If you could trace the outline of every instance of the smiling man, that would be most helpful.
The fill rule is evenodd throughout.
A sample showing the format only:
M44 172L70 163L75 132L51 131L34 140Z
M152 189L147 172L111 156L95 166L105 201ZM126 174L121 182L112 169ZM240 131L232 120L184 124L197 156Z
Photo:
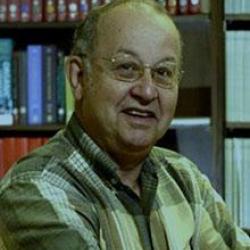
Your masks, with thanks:
M67 62L67 74L75 99L75 112L64 130L60 131L49 143L20 161L14 166L1 183L0 190L0 234L6 249L66 249L106 249L110 250L171 249L250 249L250 240L233 222L224 202L214 190L205 176L201 174L193 163L177 153L154 146L167 130L174 114L177 101L181 64L181 40L178 30L164 10L153 1L132 0L118 1L92 11L76 31L72 53Z

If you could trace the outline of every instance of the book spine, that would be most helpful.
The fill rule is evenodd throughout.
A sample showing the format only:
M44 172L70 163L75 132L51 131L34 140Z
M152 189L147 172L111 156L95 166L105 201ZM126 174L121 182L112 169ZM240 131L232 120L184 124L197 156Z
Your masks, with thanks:
M12 59L13 45L13 41L10 39L0 39L0 125L13 125L13 110L12 89L12 76L11 72L12 68Z
M45 7L44 10L44 20L47 22L52 22L56 21L57 13L57 4L56 0L45 0L44 7Z
M65 121L65 87L66 81L65 81L64 62L64 55L62 51L58 51L58 55L57 73L57 84L56 88L57 94L56 92L57 98L57 119L58 123L64 123Z
M28 140L28 151L30 152L39 147L42 145L42 138L40 137L29 137Z
M167 4L166 8L169 14L172 15L176 15L178 12L178 7L177 0L168 0L167 3Z
M32 15L31 13L32 21L35 22L41 22L43 19L43 1L41 0L32 0Z
M79 20L79 0L67 0L67 15L68 13L67 20L70 21L75 21Z
M91 3L91 8L94 8L99 6L103 3L102 2L101 0L92 0Z
M4 176L5 172L4 166L3 149L4 151L3 146L3 140L4 139L0 138L0 181L3 176Z
M19 81L18 87L19 101L19 124L24 125L28 124L27 123L27 83L28 85L27 78L27 66L28 68L27 61L27 55L26 51L20 51L19 54L19 73L18 77Z
M7 0L0 0L0 22L6 22L7 20Z
M200 4L200 0L189 0L189 13L192 14L196 14L200 13L200 8L201 8Z
M18 90L19 78L18 80L19 72L19 52L15 51L13 54L12 73L12 90L13 108L13 122L14 124L18 124L19 122L19 101L18 96L19 98Z
M20 0L20 21L23 22L29 22L31 19L31 9L32 5L31 4L31 0Z
M42 97L43 81L42 77L43 71L42 67L43 61L43 47L40 45L28 45L27 53L28 71L28 125L42 124L42 116L43 112L42 107Z
M56 75L57 67L56 69L57 54L57 50L55 46L51 45L49 46L45 46L44 49L44 77L45 75L44 84L44 89L43 100L44 110L43 114L44 114L43 120L45 124L48 123L46 124L56 123L57 112L56 101Z
M7 7L8 5L7 12L7 16L8 22L15 22L20 21L20 4L19 0L8 0L7 3L8 3Z
M67 17L67 11L66 0L58 0L57 9L57 21L61 22L66 21Z
M15 140L15 161L17 161L21 158L25 156L28 152L28 138L26 137L16 137Z
M210 13L210 8L211 8L210 4L210 0L201 0L200 7L201 5L200 9L201 7L201 13L207 14Z
M189 8L188 0L179 0L179 9L178 7L179 11L179 14L185 15L188 14Z
M84 19L89 11L90 7L89 5L89 1L87 0L80 0L79 7L79 17L82 21Z
M6 173L10 168L15 161L15 145L16 141L14 137L5 137L3 140L3 157L4 169L4 173Z

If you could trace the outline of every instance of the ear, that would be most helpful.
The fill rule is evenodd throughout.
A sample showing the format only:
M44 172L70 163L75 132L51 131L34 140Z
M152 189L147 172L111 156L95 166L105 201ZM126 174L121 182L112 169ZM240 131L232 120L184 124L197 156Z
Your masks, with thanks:
M67 81L71 86L72 92L76 101L78 101L82 99L83 90L82 86L83 82L83 63L80 57L76 56L70 56L66 58L66 73Z

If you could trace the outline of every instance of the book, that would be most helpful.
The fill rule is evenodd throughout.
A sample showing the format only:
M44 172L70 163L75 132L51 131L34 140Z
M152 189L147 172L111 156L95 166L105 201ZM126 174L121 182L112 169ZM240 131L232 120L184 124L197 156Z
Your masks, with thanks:
M16 22L20 21L20 4L19 0L8 0L7 3L8 8L7 13L7 18L8 22Z
M102 2L101 0L91 0L91 9L99 6L103 3Z
M65 78L64 61L64 54L63 52L59 50L57 56L57 60L58 64L57 65L57 72L56 89L56 93L57 99L56 97L57 107L57 122L62 124L65 123L65 117L66 113L65 111L66 107L65 90L66 90L65 87L66 82Z
M211 8L210 4L210 0L201 0L200 7L201 13L207 14L210 13L210 8Z
M200 4L200 0L189 0L189 13L192 14L196 14L200 13L201 8Z
M30 152L39 147L43 144L43 139L40 137L29 137L28 140L28 151Z
M31 4L31 0L20 0L20 21L23 22L27 22L31 21L31 9L32 5Z
M0 22L6 22L7 20L7 0L0 0Z
M12 61L12 92L13 110L13 122L14 124L18 124L19 122L19 95L18 91L19 79L19 53L18 51L14 51Z
M15 157L14 161L16 162L17 161L24 156L29 152L28 143L28 138L26 137L15 137Z
M67 20L67 11L66 0L58 0L57 7L57 21L62 22Z
M44 3L45 7L44 5L44 21L49 22L57 21L56 20L57 14L57 4L58 4L56 0L45 0Z
M70 21L75 21L79 20L79 0L67 0L66 5L67 3L67 12L68 16L67 20Z
M43 46L41 45L28 45L27 52L28 74L28 82L27 86L28 94L28 124L31 125L35 125L42 124L43 110L42 99L43 101Z
M54 123L55 124L57 120L56 91L56 85L57 63L57 50L56 46L52 45L46 45L48 46L44 46L43 50L44 54L43 61L44 80L43 89L43 123L46 124L50 124Z
M28 74L27 70L28 66L27 59L27 55L26 51L19 51L18 54L19 55L18 59L19 67L18 65L19 70L18 81L19 81L18 88L18 92L19 98L18 96L19 106L19 121L18 119L19 124L23 125L27 125L28 123L27 113L28 105L28 100L27 102L28 96L27 98L28 92Z
M90 7L89 5L89 1L87 0L80 0L79 7L79 17L82 21L84 19L89 11Z
M15 146L16 142L15 137L4 137L3 140L3 159L4 169L4 173L6 173L14 163L16 159L15 156Z
M41 22L43 19L43 0L31 0L32 2L32 9L31 18L33 22Z
M179 0L179 7L178 5L179 13L181 14L185 14L183 15L188 14L189 9L189 5L188 0Z
M13 44L13 40L11 39L6 39L2 38L1 40L0 38L0 125L13 125L13 109L12 88L12 75L11 73L12 69L12 62Z
M0 179L4 176L5 172L4 166L3 151L3 140L4 139L0 138Z
M177 0L168 0L167 3L166 8L169 14L174 15L176 15L178 13L178 9Z

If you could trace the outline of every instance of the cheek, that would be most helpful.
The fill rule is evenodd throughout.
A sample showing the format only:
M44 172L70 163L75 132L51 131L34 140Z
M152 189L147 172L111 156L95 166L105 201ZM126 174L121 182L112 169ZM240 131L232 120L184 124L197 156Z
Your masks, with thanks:
M163 115L163 116L172 117L175 111L176 105L177 105L178 93L178 89L177 89L170 92L170 91L166 93L161 95L160 98L160 105L161 111Z

